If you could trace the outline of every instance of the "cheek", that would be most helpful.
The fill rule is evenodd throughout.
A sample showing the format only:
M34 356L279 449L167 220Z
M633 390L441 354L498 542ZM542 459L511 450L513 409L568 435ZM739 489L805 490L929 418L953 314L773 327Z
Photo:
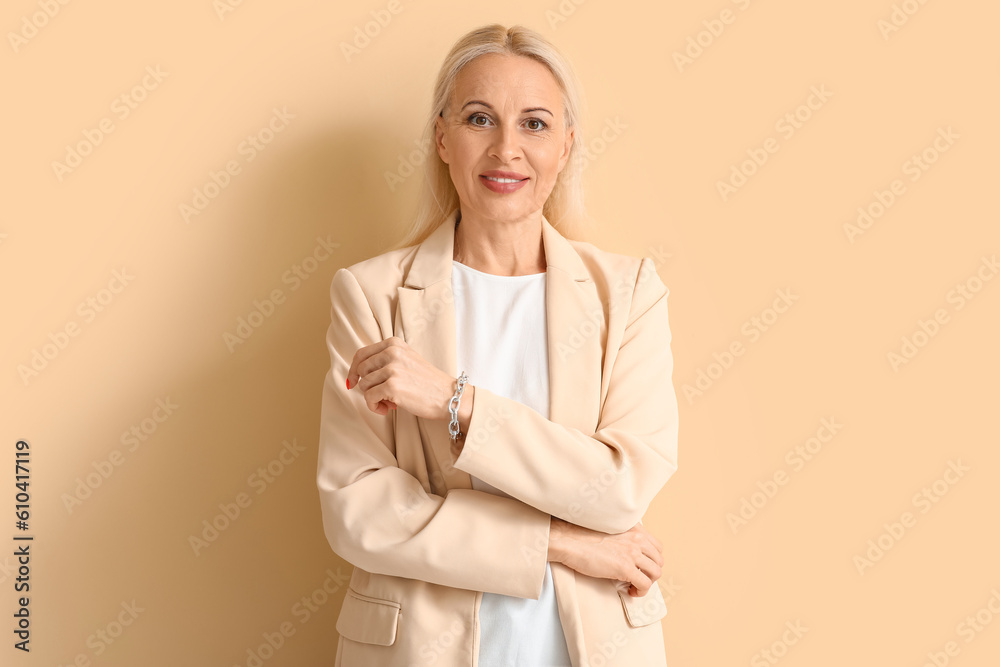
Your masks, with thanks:
M464 138L454 143L453 150L453 159L452 163L457 176L461 176L470 181L470 174L474 167L477 161L477 148L474 141Z
M552 147L546 146L545 151L539 155L539 160L537 164L539 172L542 176L541 180L548 182L554 182L558 176L559 160L561 152Z

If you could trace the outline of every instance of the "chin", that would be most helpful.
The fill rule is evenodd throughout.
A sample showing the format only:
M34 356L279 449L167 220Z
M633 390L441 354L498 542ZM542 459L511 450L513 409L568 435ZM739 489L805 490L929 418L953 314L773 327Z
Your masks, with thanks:
M484 205L476 208L486 217L506 221L520 220L537 210L540 207L535 207L524 202L510 202L503 204L496 202L489 202Z

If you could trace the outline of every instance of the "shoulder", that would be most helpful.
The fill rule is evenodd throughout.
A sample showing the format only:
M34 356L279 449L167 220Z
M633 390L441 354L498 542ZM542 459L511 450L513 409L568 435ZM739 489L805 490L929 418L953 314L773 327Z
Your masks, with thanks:
M403 284L405 276L418 246L409 247L390 251L356 262L336 270L333 281L334 287L355 284L360 287L362 292L370 298L380 294L395 295L396 288ZM349 285L355 289L354 285Z
M670 293L657 272L670 255L659 248L650 248L648 254L637 256L613 252L601 249L590 242L567 239L582 260L597 288L613 304L627 305L632 313L637 315Z

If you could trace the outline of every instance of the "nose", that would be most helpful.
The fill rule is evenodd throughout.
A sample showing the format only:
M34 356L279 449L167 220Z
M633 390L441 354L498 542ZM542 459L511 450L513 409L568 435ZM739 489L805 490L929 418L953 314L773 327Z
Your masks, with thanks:
M496 130L493 134L493 140L490 145L489 154L501 162L506 164L520 155L519 136L516 129L508 124L503 124L498 126Z

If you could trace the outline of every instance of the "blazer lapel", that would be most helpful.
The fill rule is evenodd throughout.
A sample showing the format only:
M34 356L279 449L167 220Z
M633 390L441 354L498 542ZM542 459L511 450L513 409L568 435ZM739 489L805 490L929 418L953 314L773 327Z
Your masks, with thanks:
M549 383L549 420L592 433L598 422L606 330L604 326L603 304L581 258L570 243L542 216L542 236L546 262L546 307ZM402 286L397 287L398 297L394 332L431 363L454 377L458 377L455 310L451 279L456 209L417 249ZM428 420L417 418L421 430L429 434L431 447L449 489L472 488L470 475L454 467L447 420ZM469 377L470 384L476 385L476 378Z

